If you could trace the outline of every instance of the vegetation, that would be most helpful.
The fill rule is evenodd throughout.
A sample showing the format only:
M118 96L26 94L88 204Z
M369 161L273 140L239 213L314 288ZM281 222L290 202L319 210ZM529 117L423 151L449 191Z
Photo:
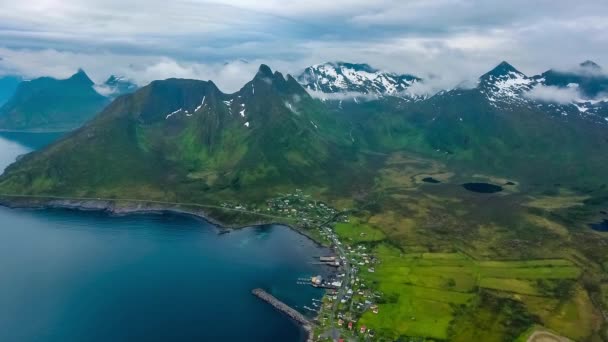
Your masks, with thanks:
M25 82L21 82L10 98L0 108L0 129L5 130L36 131L68 131L79 127L91 118L108 104L109 100L100 94L93 88L94 84L82 70L65 80L59 80L47 77L40 78Z
M293 79L264 68L236 94L222 94L212 82L176 79L154 82L133 94L118 98L91 122L46 149L23 157L0 177L0 194L12 194L144 199L219 205L236 199L245 206L294 219L301 229L317 229L334 218L333 207L350 218L332 228L345 245L372 251L375 271L362 265L358 276L379 295L377 315L368 309L358 313L357 324L375 329L378 339L393 340L424 339L466 341L512 341L538 325L575 340L607 340L603 315L608 303L608 237L589 228L608 208L608 189L604 173L608 160L605 128L578 116L554 117L537 108L516 105L507 109L494 106L476 90L460 90L422 102L406 102L394 97L360 104L344 103L340 108L311 98ZM460 184L482 180L501 186L505 190L492 194L469 193ZM243 213L218 210L210 212L224 220L257 220ZM295 188L303 189L296 198L275 196L292 192ZM429 176L441 182L432 184L422 181ZM325 230L314 237L326 238L332 234Z

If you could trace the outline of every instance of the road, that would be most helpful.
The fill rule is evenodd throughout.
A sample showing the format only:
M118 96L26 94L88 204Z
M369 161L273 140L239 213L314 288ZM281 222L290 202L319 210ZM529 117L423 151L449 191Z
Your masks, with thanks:
M238 212L245 213L262 217L292 221L292 219L281 216L274 215L257 212L241 209L228 208L216 205L212 205L196 203L182 202L159 201L155 200L132 199L126 198L111 198L89 197L76 197L58 196L34 195L0 194L0 197L19 198L45 199L54 200L93 201L116 202L120 201L146 204L156 204L176 206L183 206L200 208L215 209L227 211Z
M339 257L344 257L344 273L345 275L342 279L342 285L337 291L337 299L334 301L330 318L330 325L331 333L333 340L338 340L340 336L340 331L337 327L335 320L339 305L341 301L345 296L346 288L350 285L352 274L352 269L347 255L345 250L343 246L336 243L339 240L335 240L334 243Z

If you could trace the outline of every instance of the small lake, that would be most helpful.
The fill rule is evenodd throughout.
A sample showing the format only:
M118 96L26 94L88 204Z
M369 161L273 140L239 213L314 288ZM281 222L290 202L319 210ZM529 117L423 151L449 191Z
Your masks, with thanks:
M594 224L590 224L590 226L593 230L601 232L608 232L608 219L604 219L602 222Z
M426 183L437 184L441 183L442 182L434 178L430 177L426 177L421 180Z
M298 278L327 273L328 269L312 264L313 257L328 253L307 238L284 226L276 225L248 228L221 235L211 223L189 217L169 215L137 215L114 217L101 213L58 210L16 210L0 207L0 341L222 341L297 341L303 339L303 331L289 319L249 293L253 288L260 287L306 314L310 314L303 306L313 307L311 299L321 297L324 291L296 283ZM17 156L44 145L57 137L28 136L8 137L0 134L0 168L10 164Z
M466 183L462 185L465 189L472 192L481 193L495 193L503 191L503 188L500 186L488 183Z

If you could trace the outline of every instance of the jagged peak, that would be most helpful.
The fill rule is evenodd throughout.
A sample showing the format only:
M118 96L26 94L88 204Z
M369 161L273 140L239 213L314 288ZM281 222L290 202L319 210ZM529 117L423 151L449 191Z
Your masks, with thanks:
M124 77L114 75L110 75L106 81L105 80L105 84L114 84L117 82L126 81L128 80Z
M602 69L601 66L594 62L590 60L587 60L583 62L578 65L582 68L593 70L597 70L598 71Z
M272 78L273 77L273 73L271 68L267 65L265 64L261 64L255 77L257 78L260 77L268 77Z
M491 76L497 77L509 75L509 74L514 73L521 75L525 75L522 73L514 67L509 63L505 61L503 61L495 67L490 71L482 76L481 78L483 79L488 78Z
M340 61L337 61L333 62L328 62L323 64L319 64L313 67L330 66L336 68L345 67L343 68L351 69L355 71L361 71L370 73L374 73L379 72L379 70L372 67L369 64L365 63L355 63Z
M76 73L72 75L69 79L69 80L81 82L85 83L92 86L94 83L82 68L79 68Z

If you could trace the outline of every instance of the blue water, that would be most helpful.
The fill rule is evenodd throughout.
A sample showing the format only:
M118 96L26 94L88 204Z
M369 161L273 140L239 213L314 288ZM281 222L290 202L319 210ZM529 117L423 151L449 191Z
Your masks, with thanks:
M187 217L167 215L139 215L112 217L102 213L87 213L59 210L14 210L0 207L0 341L295 341L303 339L302 331L283 315L249 293L256 286L266 289L285 302L300 309L323 294L320 290L296 284L297 278L327 271L311 264L312 256L327 253L306 238L282 226L268 226L243 229L220 235L215 227L207 222ZM10 139L14 152L25 153L34 147ZM0 151L8 139L0 136ZM11 162L0 159L0 167Z

